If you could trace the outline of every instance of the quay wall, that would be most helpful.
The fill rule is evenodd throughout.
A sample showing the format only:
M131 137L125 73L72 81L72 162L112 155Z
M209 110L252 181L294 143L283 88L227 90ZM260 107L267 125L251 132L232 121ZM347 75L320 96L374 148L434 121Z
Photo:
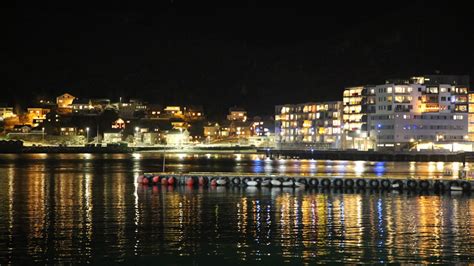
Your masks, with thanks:
M310 150L280 150L262 149L258 152L264 153L267 158L276 159L282 158L285 159L299 159L332 160L352 160L375 161L412 161L427 162L432 161L455 162L459 162L474 161L474 153L470 152L448 153L424 152L382 152L360 151L332 151Z

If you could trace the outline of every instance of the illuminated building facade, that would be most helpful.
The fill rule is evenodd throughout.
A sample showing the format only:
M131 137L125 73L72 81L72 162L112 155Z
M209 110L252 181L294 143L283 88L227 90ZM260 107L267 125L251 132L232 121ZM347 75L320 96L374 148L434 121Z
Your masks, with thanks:
M0 120L6 119L9 118L14 117L16 116L14 112L13 107L0 107Z
M31 108L27 108L28 122L28 124L30 124L34 127L35 127L41 124L46 120L46 116L50 111L50 109L39 107L29 107Z
M278 148L303 148L326 149L341 149L342 119L342 107L343 105L341 101L326 102L280 105L275 107L275 140Z
M204 112L202 106L188 106L183 108L184 110L184 119L188 121L203 120L205 119Z
M468 114L468 131L469 141L474 141L474 92L469 92L468 95L468 100L469 104L468 109L469 113Z
M72 106L73 102L76 97L75 97L68 93L65 93L65 94L58 96L56 99L57 106L60 108L72 108Z
M343 93L343 141L342 143L343 149L348 149L367 150L373 148L373 143L369 137L368 124L368 114L375 111L375 105L374 88L369 86L360 86L356 87L350 87L345 89Z
M234 107L229 109L229 113L227 116L227 120L232 121L237 121L246 122L247 120L247 114L246 110L236 107Z
M424 77L415 77L408 80L389 81L385 84L375 86L375 113L369 115L369 135L375 139L377 150L388 149L394 150L425 149L446 149L442 144L448 144L451 150L455 149L454 144L458 142L464 142L468 140L468 84L459 84L459 80L464 81L464 77L450 76L436 80L436 76L426 76Z

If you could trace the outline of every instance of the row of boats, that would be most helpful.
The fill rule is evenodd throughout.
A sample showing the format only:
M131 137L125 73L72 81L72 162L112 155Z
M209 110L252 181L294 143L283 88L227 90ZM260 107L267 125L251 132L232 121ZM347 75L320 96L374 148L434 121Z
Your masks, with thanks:
M203 186L209 185L212 186L225 186L229 185L236 186L259 187L299 187L303 188L308 186L315 187L319 186L325 188L331 187L338 188L358 188L362 189L366 188L375 189L391 189L402 190L406 187L409 191L418 189L425 190L431 189L443 191L447 190L454 191L472 191L472 185L470 180L437 180L433 181L408 179L409 180L395 179L363 179L325 178L320 179L312 178L296 178L244 177L233 177L217 176L211 177L201 176L197 177L187 176L164 176L158 175L146 174L138 177L137 182L144 184L156 184L167 185L184 184L190 186L198 185Z
M284 181L275 179L269 180L270 179L266 179L261 181L249 180L244 180L242 183L247 186L251 187L255 187L259 186L264 187L269 187L271 186L276 187L305 187L306 185L305 183L292 180L290 180ZM231 182L224 178L219 178L215 179L211 180L211 185L226 186L226 185ZM214 185L214 180L215 180L215 184Z

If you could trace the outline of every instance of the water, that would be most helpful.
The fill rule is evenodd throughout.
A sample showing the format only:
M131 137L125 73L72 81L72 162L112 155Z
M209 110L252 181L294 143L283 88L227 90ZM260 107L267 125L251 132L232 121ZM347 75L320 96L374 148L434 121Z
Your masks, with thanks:
M106 263L110 262L184 264L215 264L225 261L230 264L249 263L361 262L378 263L404 262L409 263L440 263L469 262L474 260L474 197L465 194L441 195L412 193L364 192L323 192L315 190L230 188L199 188L144 186L134 183L134 177L142 171L161 171L161 159L158 154L146 153L129 155L109 155L71 154L0 155L0 263ZM267 173L300 173L308 175L383 176L423 176L429 178L454 175L461 166L457 163L377 163L373 162L268 160L255 155L170 155L167 159L167 171L233 171Z

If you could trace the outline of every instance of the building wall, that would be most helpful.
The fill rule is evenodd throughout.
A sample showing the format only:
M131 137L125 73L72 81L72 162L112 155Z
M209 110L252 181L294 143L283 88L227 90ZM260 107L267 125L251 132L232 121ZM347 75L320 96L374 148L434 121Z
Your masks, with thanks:
M50 112L50 109L44 108L28 108L27 111L28 118L28 122L27 123L34 126L38 126L41 123L46 119L46 115Z
M103 141L106 143L118 143L122 141L122 133L116 132L118 133L113 132L113 133L106 132L103 134L104 138Z
M60 135L65 136L76 136L77 134L77 128L73 127L61 127L60 130Z
M10 118L15 116L13 109L13 107L0 107L0 117L1 119L5 119Z
M474 141L474 92L470 92L468 95L468 100L469 104L468 109L468 133L469 139L470 141Z
M368 112L369 99L371 99L368 92L370 92L370 88L362 86L346 88L343 93L343 141L342 145L343 149L348 149L367 150L373 147L368 134L367 116Z
M165 139L166 137L166 143L167 145L176 146L180 146L188 143L189 135L190 134L186 131L185 131L181 133L170 133L166 134Z
M284 105L276 106L275 113L275 138L278 146L282 148L304 148L327 149L341 149L342 119L342 102L336 101L334 102L328 102L310 103L290 105Z
M71 107L72 104L75 98L75 97L67 93L66 93L62 95L57 97L57 104L59 108L67 108Z
M432 142L461 142L467 140L468 133L467 88L454 86L447 84L432 85L418 84L398 84L393 83L375 86L375 113L370 115L370 135L374 137L377 144L377 149L409 149L413 143Z
M237 111L233 111L231 110L227 116L227 120L232 121L237 121L246 122L247 120L247 112L242 110Z
M143 133L143 144L152 145L158 144L160 139L159 136L160 135L156 132L145 132L147 133Z

